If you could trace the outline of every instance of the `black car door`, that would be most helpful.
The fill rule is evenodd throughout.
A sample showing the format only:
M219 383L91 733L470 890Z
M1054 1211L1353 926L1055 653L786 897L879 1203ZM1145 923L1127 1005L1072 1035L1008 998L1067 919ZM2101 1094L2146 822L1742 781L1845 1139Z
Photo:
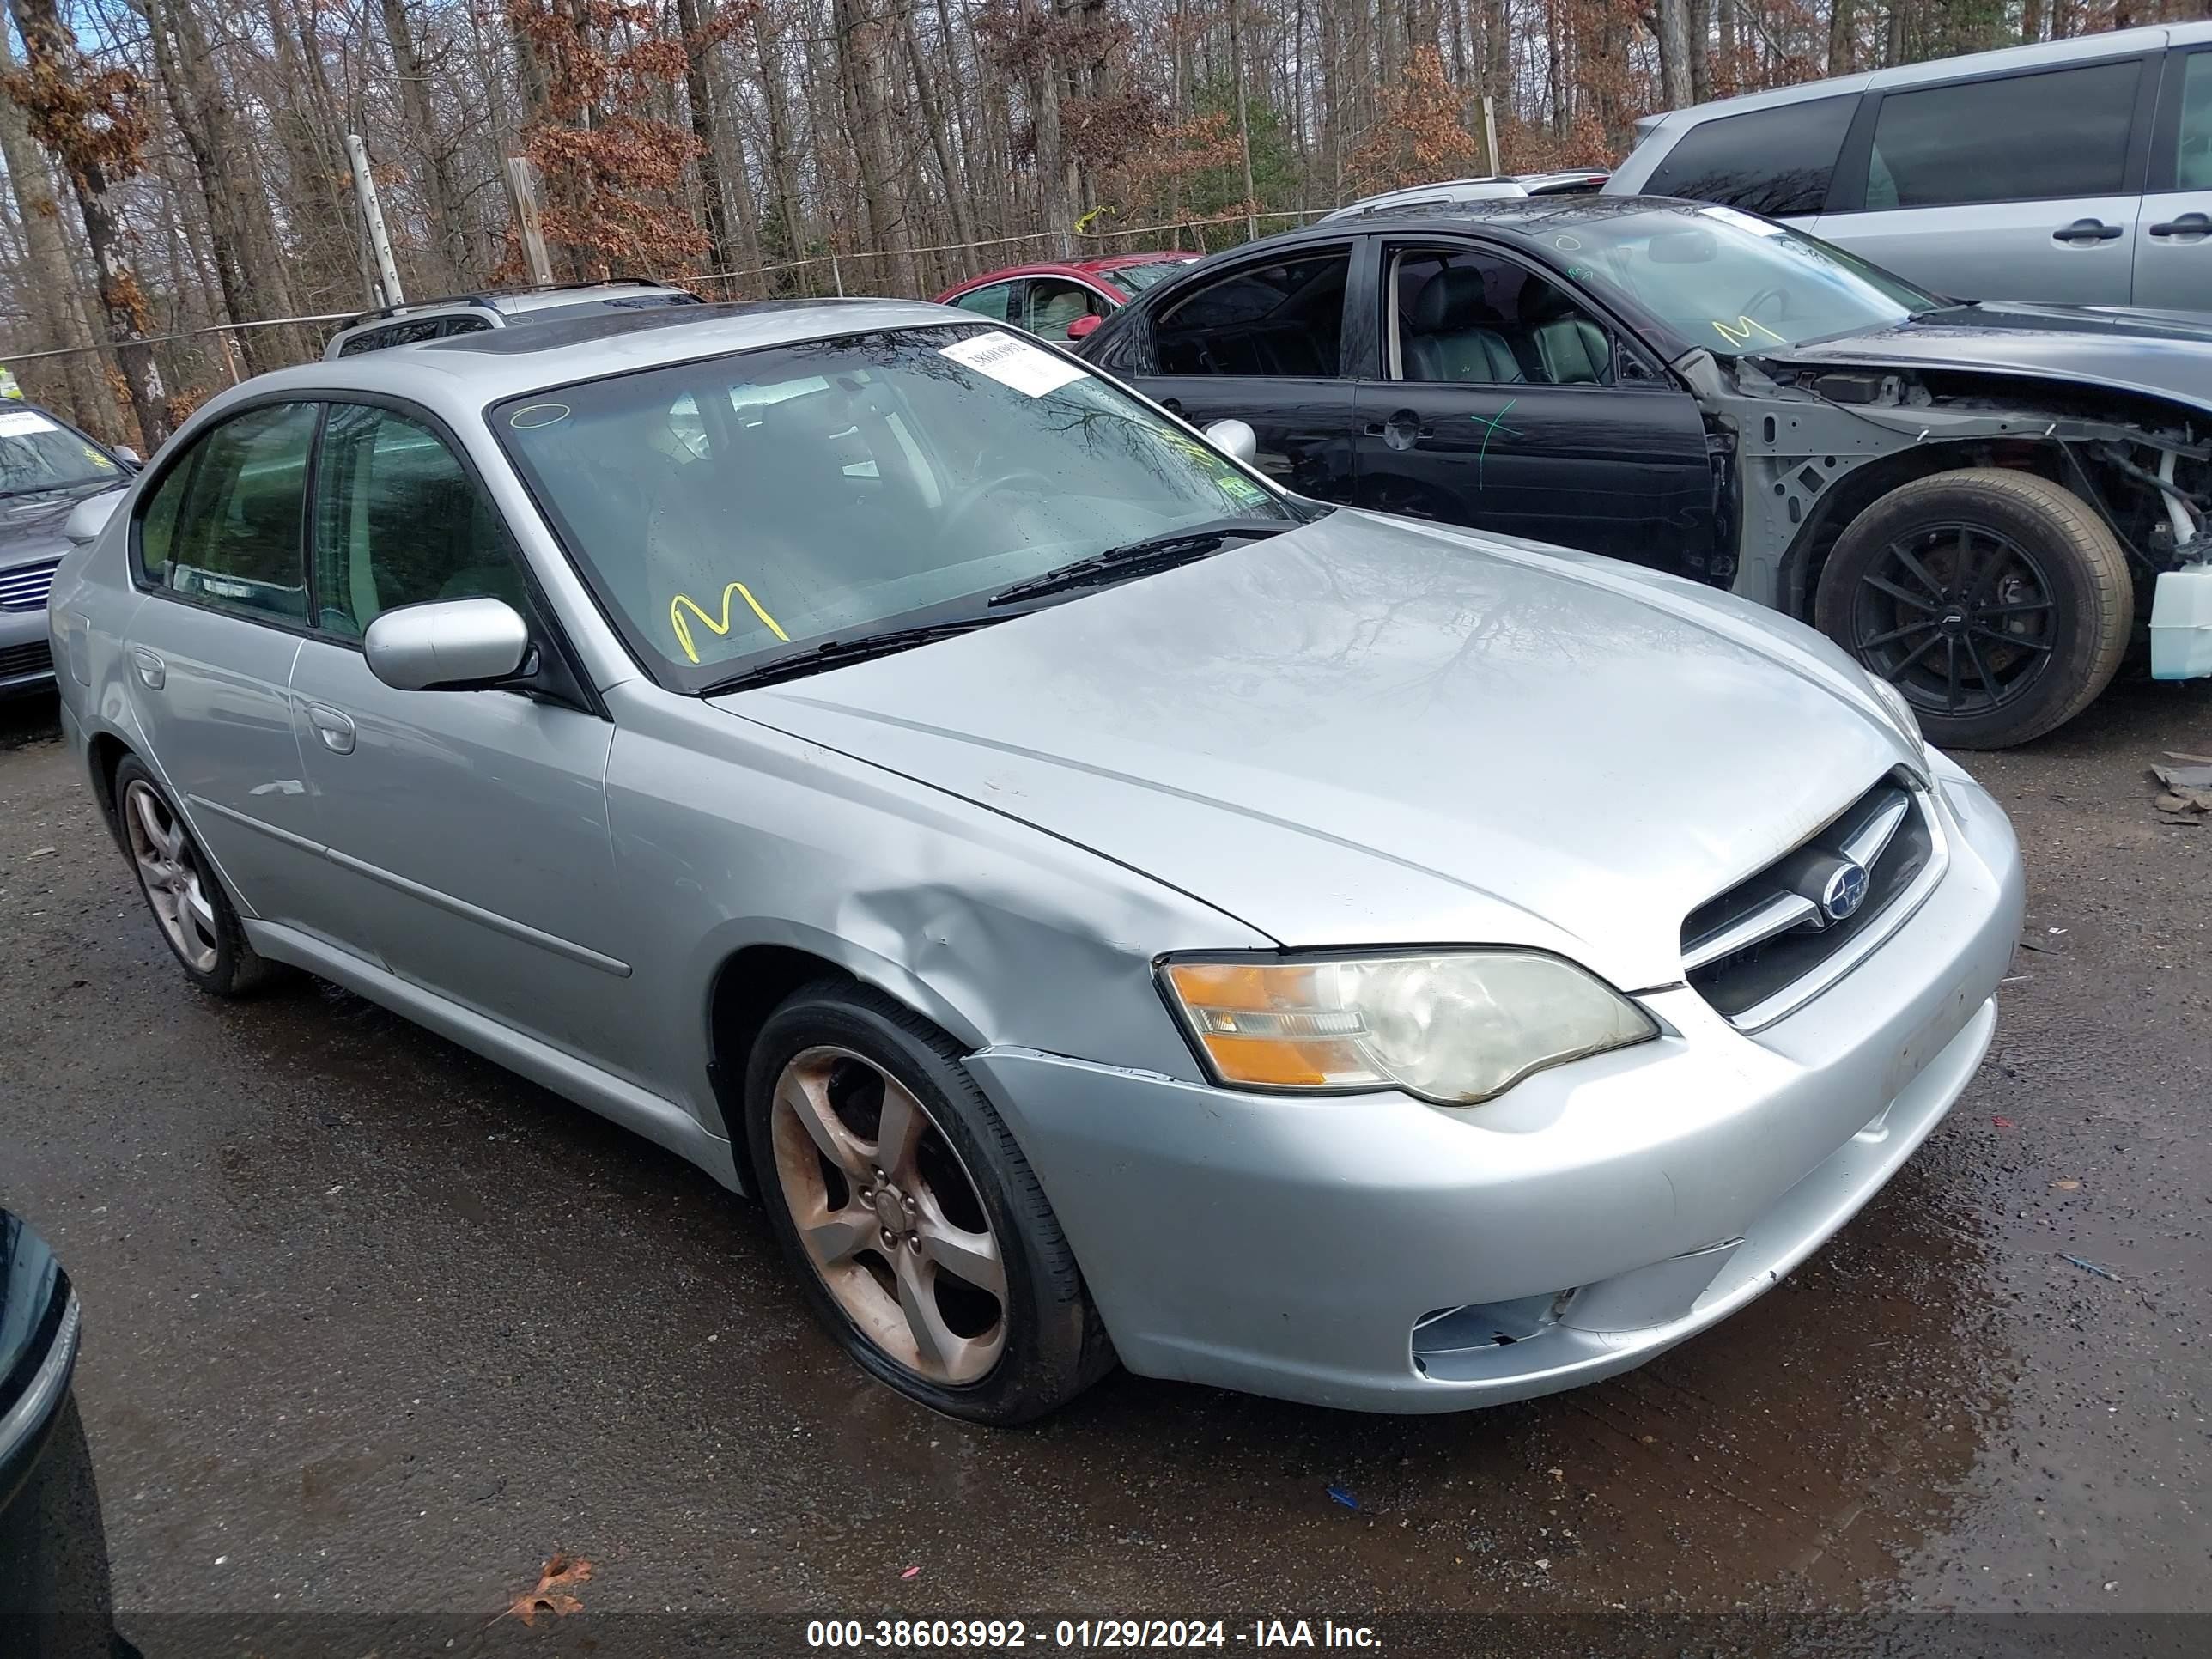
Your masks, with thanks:
M1715 476L1698 404L1602 313L1536 267L1488 244L1412 237L1381 239L1376 301L1382 311L1379 360L1357 386L1356 502L1377 510L1441 520L1593 551L1686 574L1702 575L1717 545Z
M1347 301L1354 241L1350 240L1283 248L1161 292L1144 306L1149 325L1139 337L1123 337L1130 361L1109 364L1146 394L1200 428L1231 417L1248 422L1257 437L1257 465L1292 490L1325 501L1349 501L1353 477L1354 396L1346 364Z

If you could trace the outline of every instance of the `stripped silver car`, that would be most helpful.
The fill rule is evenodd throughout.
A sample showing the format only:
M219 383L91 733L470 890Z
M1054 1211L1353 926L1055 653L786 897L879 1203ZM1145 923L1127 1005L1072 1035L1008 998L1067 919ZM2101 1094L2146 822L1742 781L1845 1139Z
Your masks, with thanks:
M763 1200L826 1328L874 1376L941 1412L1005 1423L1052 1409L1110 1365L1340 1406L1423 1413L1507 1401L1600 1378L1644 1361L1759 1295L1861 1207L1943 1118L1989 1043L2024 891L2014 836L1992 799L1918 737L1908 707L1808 629L1712 591L1603 559L1304 501L1069 356L946 308L860 301L647 313L486 332L261 376L199 411L53 590L66 730L190 979L228 994L287 963L349 987L647 1135Z

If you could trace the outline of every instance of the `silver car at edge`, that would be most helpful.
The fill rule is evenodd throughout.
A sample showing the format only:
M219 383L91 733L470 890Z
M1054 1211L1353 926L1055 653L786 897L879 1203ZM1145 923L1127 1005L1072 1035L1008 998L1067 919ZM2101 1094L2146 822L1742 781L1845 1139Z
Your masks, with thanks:
M1856 1213L1939 1124L1987 1048L2024 902L2016 842L1993 799L1917 734L1910 712L1811 629L1719 593L1601 558L1303 501L1170 416L1062 353L945 308L887 301L700 308L497 331L259 376L198 411L53 588L66 733L188 976L221 994L291 963L394 1009L758 1194L823 1324L875 1376L945 1413L1012 1422L1056 1407L1110 1366L1357 1409L1431 1413L1516 1400L1610 1376L1711 1326L1767 1289Z

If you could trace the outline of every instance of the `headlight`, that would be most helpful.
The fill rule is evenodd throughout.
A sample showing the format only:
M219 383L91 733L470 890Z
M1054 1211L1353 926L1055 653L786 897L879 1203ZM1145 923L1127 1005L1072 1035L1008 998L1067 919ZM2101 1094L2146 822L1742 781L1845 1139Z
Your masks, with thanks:
M1868 674L1869 687L1888 710L1893 722L1916 750L1925 747L1924 740L1917 715L1906 696L1895 684L1876 675Z
M1501 947L1442 953L1300 960L1178 959L1163 963L1162 981L1217 1081L1233 1086L1287 1091L1340 1091L1398 1088L1441 1104L1467 1104L1492 1098L1534 1071L1656 1036L1659 1028L1644 1011L1588 972L1552 955Z

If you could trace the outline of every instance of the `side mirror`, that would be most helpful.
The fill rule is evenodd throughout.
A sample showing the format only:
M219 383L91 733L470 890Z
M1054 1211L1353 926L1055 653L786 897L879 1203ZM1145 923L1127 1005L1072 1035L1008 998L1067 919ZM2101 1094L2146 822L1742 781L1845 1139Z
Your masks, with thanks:
M112 453L119 459L135 467L143 465L143 459L134 448L129 446L118 444L112 447Z
M64 535L73 545L84 545L95 541L123 498L123 489L118 489L85 498L76 505L64 524Z
M1072 342L1080 342L1103 325L1104 318L1093 314L1086 314L1074 319L1067 325L1065 331L1066 338Z
M521 670L531 650L530 629L522 617L503 601L488 597L410 605L380 615L370 623L362 641L368 666L379 680L397 690L411 690L477 689L514 676Z
M1210 424L1203 429L1203 435L1214 446L1249 465L1255 462L1257 449L1257 434L1249 424L1239 419L1229 419Z

